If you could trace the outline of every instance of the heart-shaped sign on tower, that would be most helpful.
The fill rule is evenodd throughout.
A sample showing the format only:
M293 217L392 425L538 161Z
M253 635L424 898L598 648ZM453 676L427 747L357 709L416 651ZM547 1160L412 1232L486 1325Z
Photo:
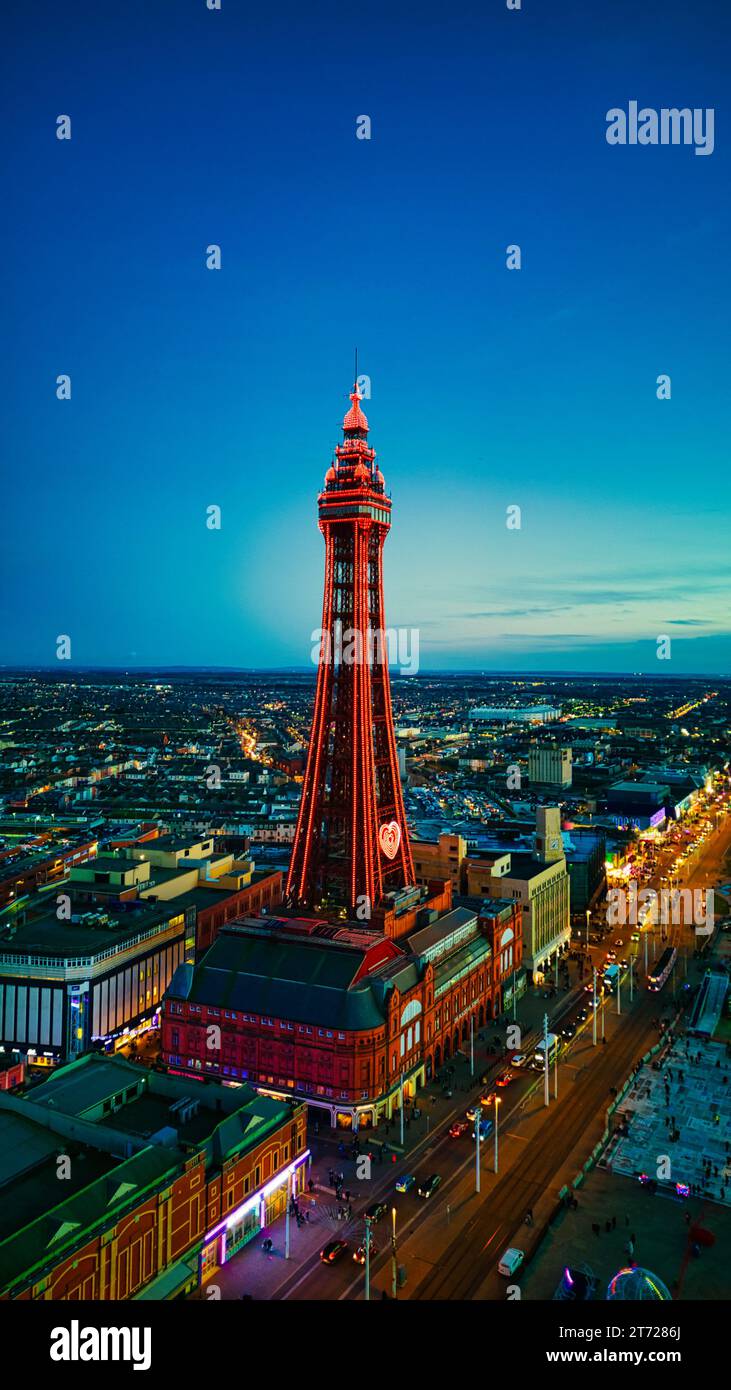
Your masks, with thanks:
M381 850L388 859L393 860L397 854L401 838L401 830L399 824L395 821L382 824L379 831L379 841Z

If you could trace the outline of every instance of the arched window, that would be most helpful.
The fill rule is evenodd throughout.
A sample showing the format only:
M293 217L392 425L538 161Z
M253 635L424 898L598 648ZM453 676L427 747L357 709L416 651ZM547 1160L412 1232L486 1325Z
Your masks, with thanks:
M422 1012L422 1007L421 1002L417 999L413 999L406 1005L401 1014L401 1026L402 1028Z

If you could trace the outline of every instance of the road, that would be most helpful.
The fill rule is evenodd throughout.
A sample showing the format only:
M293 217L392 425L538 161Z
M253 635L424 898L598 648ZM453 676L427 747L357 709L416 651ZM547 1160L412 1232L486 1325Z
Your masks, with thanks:
M584 1069L551 1110L550 1121L541 1132L541 1143L528 1145L508 1173L500 1179L467 1227L456 1235L448 1250L410 1296L419 1300L472 1299L495 1267L499 1256L511 1241L529 1209L533 1208L554 1183L559 1170L575 1150L577 1171L585 1157L582 1141L589 1119L608 1104L609 1088L622 1080L658 1036L652 1020L657 1010L657 1000L643 993L609 1048L601 1050L591 1066ZM504 1298L504 1284L496 1272L484 1297Z

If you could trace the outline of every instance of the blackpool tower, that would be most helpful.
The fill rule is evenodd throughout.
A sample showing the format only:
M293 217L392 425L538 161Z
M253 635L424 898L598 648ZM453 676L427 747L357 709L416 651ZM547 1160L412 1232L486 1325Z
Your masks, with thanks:
M338 446L318 501L320 527L326 546L323 612L313 721L304 783L287 884L287 898L293 906L308 909L340 905L362 917L381 904L385 895L415 882L406 824L393 725L383 595L382 552L390 526L391 502L368 440L368 424L356 383L350 396L351 406L343 419L344 442Z

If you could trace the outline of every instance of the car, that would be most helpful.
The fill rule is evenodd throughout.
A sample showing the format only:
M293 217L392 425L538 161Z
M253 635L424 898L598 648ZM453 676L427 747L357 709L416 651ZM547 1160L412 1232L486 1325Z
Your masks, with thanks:
M528 1054L515 1054L510 1061L510 1066L513 1068L520 1068L526 1066L529 1060Z
M497 1265L498 1273L506 1277L510 1277L515 1274L522 1264L525 1258L524 1252L518 1248L510 1247L503 1253Z
M631 935L631 942L640 942L640 932L633 932Z
M324 1263L331 1265L336 1263L344 1256L348 1249L348 1243L343 1240L333 1240L327 1244L320 1252L320 1260Z
M577 1013L576 1017L579 1022L584 1022L588 1018L590 1010L587 1006L583 1006Z
M398 1179L395 1185L396 1191L400 1193L408 1193L415 1184L416 1180L415 1175L411 1174L405 1174Z
M616 952L611 951L606 953L605 958L606 963L614 963L616 960Z
M493 1120L486 1118L482 1118L479 1123L479 1132L481 1141L487 1138L492 1131L493 1127ZM473 1141L475 1138L475 1129L473 1129L472 1134Z
M382 1201L376 1201L368 1207L365 1213L365 1218L374 1223L378 1222L386 1213L388 1209L386 1203Z
M561 1034L564 1039L568 1040L574 1037L576 1032L576 1026L572 1023L568 1023L561 1028Z
M497 1094L495 1090L490 1092L486 1092L481 1098L481 1105L484 1107L493 1107L496 1099L497 1099Z
M613 943L614 947L618 948L622 947L624 943L622 938L616 938Z
M512 1070L508 1069L496 1078L496 1085L499 1087L507 1087L513 1079L513 1075Z
M467 1121L474 1123L478 1112L478 1108L475 1102L468 1107L465 1113Z
M353 1252L353 1260L362 1266L366 1264L366 1247L364 1242ZM370 1258L373 1259L378 1253L377 1247L371 1239L370 1246Z
M465 1134L470 1129L470 1123L466 1120L462 1120L456 1121L450 1126L448 1133L451 1138L458 1138Z
M419 1184L418 1191L419 1197L426 1199L430 1198L438 1188L441 1182L441 1176L435 1173L429 1176Z

